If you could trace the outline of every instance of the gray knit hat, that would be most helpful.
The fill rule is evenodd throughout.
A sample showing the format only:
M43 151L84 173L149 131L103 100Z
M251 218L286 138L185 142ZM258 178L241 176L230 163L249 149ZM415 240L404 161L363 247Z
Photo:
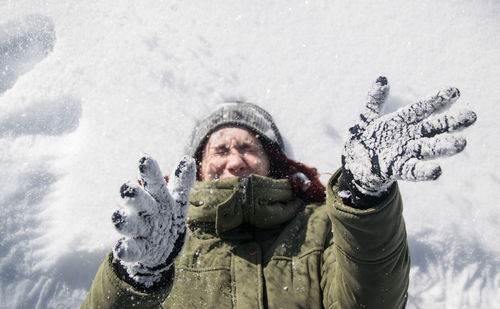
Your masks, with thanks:
M207 117L199 122L195 127L192 135L190 145L188 149L188 154L194 157L196 157L204 146L209 137L212 132L221 127L230 126L242 127L250 130L259 138L264 145L268 147L270 146L284 154L285 149L283 141L279 131L271 115L260 107L252 103L236 101L238 102L224 103Z

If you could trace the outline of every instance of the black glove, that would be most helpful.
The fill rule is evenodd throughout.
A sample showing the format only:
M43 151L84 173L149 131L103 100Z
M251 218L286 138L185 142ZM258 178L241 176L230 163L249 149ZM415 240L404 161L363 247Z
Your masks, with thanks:
M443 113L438 115L433 114L456 101L461 93L455 88L450 88L439 92L430 99L412 104L387 115L379 115L389 91L389 86L385 77L379 77L369 93L368 101L364 109L360 114L360 121L350 128L344 147L342 160L344 170L348 170L352 175L351 184L364 195L378 196L389 188L395 180L409 180L414 181L433 180L441 176L441 168L437 163L426 161L437 157L455 154L463 150L466 144L465 138L452 135L441 134L469 126L475 122L477 116L473 111L467 110ZM345 198L351 193L343 191L339 194Z
M131 279L147 288L160 280L163 273L172 265L180 250L177 246L183 246L187 232L185 223L188 207L190 191L195 181L196 173L196 165L193 159L189 157L183 157L170 177L168 186L156 161L148 156L144 156L139 163L141 186L131 183L125 183L120 190L123 206L113 214L112 220L118 232L126 237L118 241L113 250L114 257L119 260Z

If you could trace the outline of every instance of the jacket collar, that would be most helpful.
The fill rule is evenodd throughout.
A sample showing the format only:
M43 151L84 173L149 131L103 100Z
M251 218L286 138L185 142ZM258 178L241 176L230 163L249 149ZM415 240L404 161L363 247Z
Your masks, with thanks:
M220 236L245 224L261 229L273 228L292 219L303 207L303 202L294 197L291 185L288 180L278 180L256 175L252 175L247 178L233 178L201 182L197 182L191 191L190 199L191 205L188 212L188 225L192 227L201 227Z

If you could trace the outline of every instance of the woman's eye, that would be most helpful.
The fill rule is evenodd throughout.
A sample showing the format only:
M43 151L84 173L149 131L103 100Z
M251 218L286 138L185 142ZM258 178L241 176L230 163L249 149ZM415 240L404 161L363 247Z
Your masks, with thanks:
M240 146L240 151L243 152L251 153L254 152L256 147L252 146L254 145L246 144L245 144Z
M244 152L252 154L255 154L260 152L260 150L257 146L253 145L248 145L244 150Z
M223 147L221 148L217 148L215 151L215 153L219 155L223 155L227 154L229 150L228 149L228 148Z

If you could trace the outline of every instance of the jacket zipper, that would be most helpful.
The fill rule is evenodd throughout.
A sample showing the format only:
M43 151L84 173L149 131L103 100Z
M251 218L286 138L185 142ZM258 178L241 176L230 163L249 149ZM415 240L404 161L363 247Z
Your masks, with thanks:
M249 178L243 178L240 185L241 191L242 205L245 205L246 203L247 196L246 191Z

